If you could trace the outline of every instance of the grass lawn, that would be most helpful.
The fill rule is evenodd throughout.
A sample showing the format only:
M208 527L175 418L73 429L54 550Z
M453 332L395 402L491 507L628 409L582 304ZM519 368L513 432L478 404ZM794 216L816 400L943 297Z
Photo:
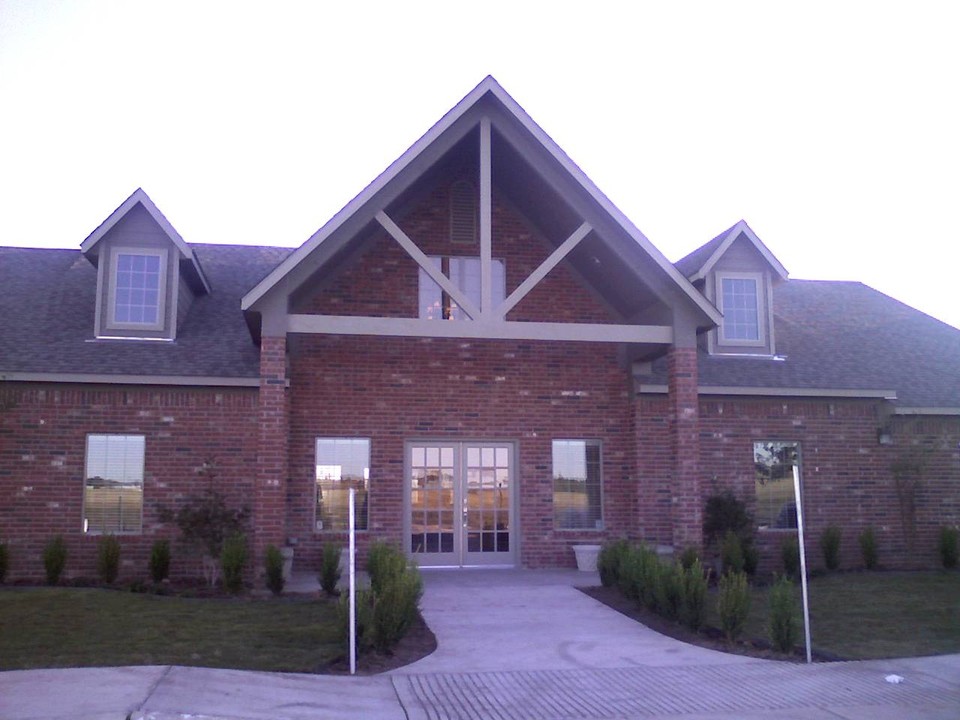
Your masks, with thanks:
M328 602L304 599L189 599L106 590L66 588L0 588L0 670L54 667L149 665L171 664L276 671L313 672L343 653L336 639L336 607Z
M813 648L847 659L867 659L960 653L960 572L853 572L833 574L812 578L809 588L812 641ZM755 590L745 636L767 638L767 591L762 588ZM714 595L707 623L718 626ZM802 636L802 618L800 614L800 590L797 583L797 604Z

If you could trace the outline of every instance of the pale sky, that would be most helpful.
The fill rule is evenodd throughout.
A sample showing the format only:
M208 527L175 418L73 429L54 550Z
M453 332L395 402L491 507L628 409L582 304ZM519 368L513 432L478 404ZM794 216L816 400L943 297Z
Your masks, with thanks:
M0 0L0 241L2 245L74 248L136 188L142 187L187 241L299 246L489 73L493 76L670 260L675 261L743 217L795 278L858 280L960 328L960 4L949 2L576 2L381 2L295 3Z

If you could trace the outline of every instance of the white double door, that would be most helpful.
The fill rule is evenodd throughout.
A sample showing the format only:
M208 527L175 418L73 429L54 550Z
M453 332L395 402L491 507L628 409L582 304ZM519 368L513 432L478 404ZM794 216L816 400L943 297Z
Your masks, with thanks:
M421 567L441 566L452 567L491 565L510 566L515 564L516 547L514 447L512 443L482 442L425 442L407 442L405 468L407 490L405 500L407 550Z

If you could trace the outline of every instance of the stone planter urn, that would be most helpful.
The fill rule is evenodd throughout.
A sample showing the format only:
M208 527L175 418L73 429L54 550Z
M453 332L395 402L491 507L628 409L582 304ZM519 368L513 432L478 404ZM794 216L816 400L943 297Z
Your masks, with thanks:
M289 546L280 548L280 553L283 560L282 571L282 575L285 582L289 582L292 570L292 565L294 557L294 548Z
M574 545L573 548L576 558L578 570L582 572L597 572L597 558L602 546L592 544L590 545Z

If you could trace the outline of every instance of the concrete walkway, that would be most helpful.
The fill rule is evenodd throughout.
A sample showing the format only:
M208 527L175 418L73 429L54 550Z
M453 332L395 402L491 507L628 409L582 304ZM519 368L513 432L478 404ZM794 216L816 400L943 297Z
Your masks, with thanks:
M650 718L699 720L707 718L839 718L871 720L960 718L960 655L898 660L806 665L755 660L692 647L651 632L575 590L572 584L592 579L574 572L499 571L425 572L424 615L439 639L437 653L388 675L355 678L173 667L148 667L0 672L0 718L8 720L174 720L282 720L360 718L375 720L464 720L469 719L554 720ZM891 672L906 678L900 685L884 681Z

